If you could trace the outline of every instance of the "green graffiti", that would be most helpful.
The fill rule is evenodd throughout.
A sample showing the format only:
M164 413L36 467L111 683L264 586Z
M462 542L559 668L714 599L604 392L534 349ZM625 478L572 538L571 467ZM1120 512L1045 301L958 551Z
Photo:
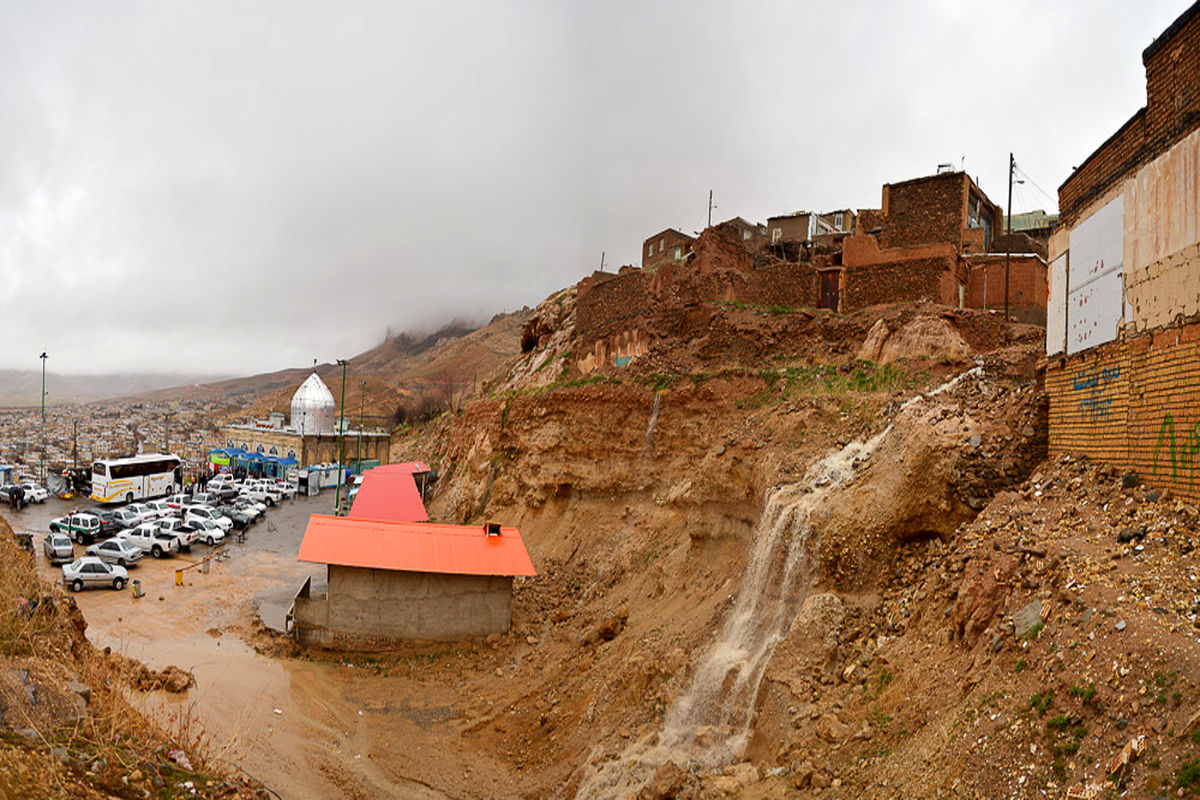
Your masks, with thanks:
M1180 469L1188 471L1188 487L1194 487L1197 456L1200 452L1200 421L1196 422L1189 430L1186 445L1179 446L1177 442L1173 415L1166 412L1160 425L1152 460L1152 474L1159 474L1160 457L1164 456L1164 446L1168 446L1171 465L1171 481L1178 480Z
M1172 480L1177 478L1177 461L1175 431L1173 417L1170 413L1166 413L1160 426L1156 444L1153 455L1152 468L1152 474L1158 475L1159 456L1165 438L1169 432Z

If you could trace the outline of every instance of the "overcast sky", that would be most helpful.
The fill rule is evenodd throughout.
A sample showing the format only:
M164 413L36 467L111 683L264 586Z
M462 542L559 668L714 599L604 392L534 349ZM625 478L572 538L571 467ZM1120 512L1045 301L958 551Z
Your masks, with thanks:
M1054 208L1058 184L1146 101L1141 51L1187 7L1187 2L678 2L190 2L0 2L0 367L39 369L43 349L53 372L135 371L245 374L352 356L382 341L386 330L426 329L456 317L480 320L538 302L599 266L638 263L642 239L670 225L692 233L705 225L709 189L715 196L714 222L738 215L757 221L799 209L879 207L881 184L931 174L942 161L962 165L997 203L1005 204L1009 150L1030 181L1016 188L1014 209Z

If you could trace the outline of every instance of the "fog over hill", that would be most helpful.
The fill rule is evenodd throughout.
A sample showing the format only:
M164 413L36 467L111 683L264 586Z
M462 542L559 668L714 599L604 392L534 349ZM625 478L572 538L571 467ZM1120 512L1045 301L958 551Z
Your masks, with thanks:
M45 377L47 405L86 403L144 393L170 387L222 380L224 376L178 374L65 375L48 371ZM0 370L0 408L38 406L43 374L36 370Z

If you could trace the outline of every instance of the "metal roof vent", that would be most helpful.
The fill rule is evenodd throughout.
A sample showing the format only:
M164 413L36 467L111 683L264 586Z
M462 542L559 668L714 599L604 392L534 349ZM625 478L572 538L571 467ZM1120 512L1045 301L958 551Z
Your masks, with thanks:
M500 523L494 522L486 522L484 525L485 536L491 537L496 536L497 537L501 535L501 527Z

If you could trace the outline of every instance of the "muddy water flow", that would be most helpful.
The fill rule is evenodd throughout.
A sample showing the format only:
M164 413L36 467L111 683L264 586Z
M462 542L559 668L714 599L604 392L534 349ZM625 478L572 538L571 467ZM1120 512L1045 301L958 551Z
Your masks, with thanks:
M753 547L738 596L715 641L694 669L689 685L668 710L662 730L630 746L616 758L607 758L597 747L587 765L577 798L605 798L636 793L664 762L696 763L710 770L740 758L749 739L754 708L762 678L777 645L784 637L816 578L815 549L809 517L831 491L846 484L892 430L892 425L867 441L853 442L813 464L802 481L772 490L753 534ZM905 414L924 397L939 395L982 371L977 367L923 395L914 396L901 407Z

